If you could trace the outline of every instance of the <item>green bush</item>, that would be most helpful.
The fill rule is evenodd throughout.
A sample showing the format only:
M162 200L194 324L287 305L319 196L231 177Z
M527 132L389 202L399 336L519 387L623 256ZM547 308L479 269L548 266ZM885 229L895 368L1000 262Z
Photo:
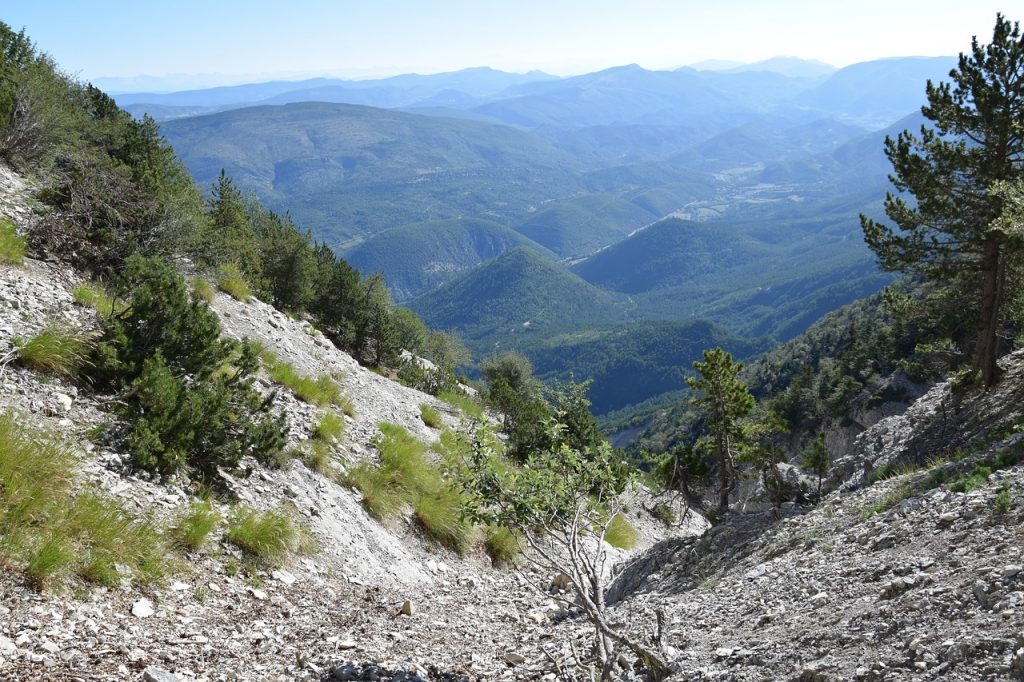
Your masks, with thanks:
M674 510L668 505L659 501L655 506L652 512L655 518L662 522L665 526L670 527L675 524L677 520L677 516Z
M183 548L190 551L196 551L202 548L210 534L221 523L221 516L209 501L204 500L192 504L187 514L183 516L173 530L173 535Z
M94 381L129 396L121 411L129 425L124 439L137 467L169 475L187 466L207 480L218 480L217 467L233 467L247 454L265 462L280 453L285 441L283 419L270 414L272 395L262 399L252 386L258 364L255 347L221 338L217 317L203 301L192 298L183 279L164 261L134 257L128 260L118 292L132 302L127 312L102 320L103 334L95 353Z
M262 512L242 506L235 506L229 517L225 539L241 549L254 559L266 565L275 566L281 565L291 553L298 550L300 546L300 531L288 513L280 509L275 509Z
M8 218L0 217L0 264L5 264L19 266L23 264L27 246L27 242L26 238L18 234L15 225Z
M132 514L122 504L99 491L87 487L83 490L73 473L76 462L68 449L48 434L24 429L13 414L1 413L0 419L0 561L22 572L38 590L77 576L88 581L111 586L125 579L141 584L149 584L162 578L175 564L157 528L147 519ZM128 576L122 576L116 566L128 567Z
M994 499L993 505L996 512L1000 514L1005 514L1009 512L1013 505L1011 490L1005 485L999 489Z
M217 284L220 289L235 299L244 302L251 300L252 294L251 289L240 269L236 264L230 263L217 268Z
M421 418L425 425L431 428L441 428L443 425L440 414L438 411L426 403L420 405L420 410Z
M14 343L17 349L17 359L18 363L36 371L62 377L74 377L87 362L93 343L89 333L58 325L50 325L28 340L15 339Z
M631 549L635 547L639 539L639 535L637 531L626 519L623 515L616 513L609 522L606 530L604 539L610 546L622 549Z

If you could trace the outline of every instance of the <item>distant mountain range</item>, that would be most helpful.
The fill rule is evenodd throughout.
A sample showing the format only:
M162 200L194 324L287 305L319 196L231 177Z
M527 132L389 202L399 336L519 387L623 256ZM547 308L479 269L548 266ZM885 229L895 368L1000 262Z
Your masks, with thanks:
M428 76L410 75L372 81L314 80L266 83L159 95L117 95L123 105L161 117L163 132L200 183L209 186L223 168L240 184L335 248L364 273L383 272L396 300L418 311L433 327L457 329L477 356L516 347L529 355L545 378L594 378L592 396L597 412L619 410L671 393L704 345L724 345L745 356L800 333L820 315L884 286L889 276L879 273L861 235L857 213L880 214L890 166L883 152L883 138L920 125L926 80L941 80L954 64L954 58L900 58L857 64L837 70L819 62L782 58L751 65L653 72L632 64L569 78L478 69Z

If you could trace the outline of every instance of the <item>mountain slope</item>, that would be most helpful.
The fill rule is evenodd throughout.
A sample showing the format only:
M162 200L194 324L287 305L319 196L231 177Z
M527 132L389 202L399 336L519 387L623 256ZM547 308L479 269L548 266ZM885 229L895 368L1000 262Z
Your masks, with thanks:
M470 219L454 219L407 225L382 232L344 253L344 259L364 273L382 272L396 301L403 301L424 293L450 280L459 274L516 247L528 246L540 251L544 249L516 231L489 221Z
M516 230L562 257L573 257L586 255L623 238L635 229L656 219L657 215L632 202L611 194L595 193L563 200L539 211L517 226Z
M520 217L524 204L543 201L580 189L575 160L534 137L510 128L466 120L447 119L343 104L305 103L271 107L256 107L166 122L161 128L200 185L208 186L223 169L242 187L252 190L271 208L291 211L299 224L310 228L321 238L333 242L406 223L471 215L509 220ZM507 201L513 194L519 201Z
M469 346L479 353L491 352L496 342L515 340L521 343L549 336L560 331L592 326L620 319L628 306L624 299L594 287L535 250L520 247L512 250L460 276L436 290L409 302L408 306L416 312L433 328L458 330Z

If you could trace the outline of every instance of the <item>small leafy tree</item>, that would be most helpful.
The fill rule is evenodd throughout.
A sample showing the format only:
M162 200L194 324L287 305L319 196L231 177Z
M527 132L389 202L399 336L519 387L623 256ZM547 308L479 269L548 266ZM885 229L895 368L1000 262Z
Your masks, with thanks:
M728 511L730 494L737 481L736 460L743 438L741 419L749 414L754 407L755 402L746 385L737 378L744 365L733 361L732 355L719 347L704 352L702 361L693 362L699 376L686 378L686 382L696 394L689 402L703 410L706 416L710 434L709 441L716 461L719 479L719 511L724 514Z
M778 466L787 460L782 440L788 432L788 427L784 419L775 412L768 410L753 420L744 425L744 445L743 458L752 464L760 477L762 485L769 498L776 518L781 515L781 505L788 491L786 483Z
M607 443L581 451L566 443L564 423L547 422L549 448L530 453L521 467L512 467L502 460L492 438L479 430L459 476L460 486L464 493L463 513L475 522L513 530L521 540L524 559L549 575L560 574L566 575L573 598L561 598L568 606L578 603L594 628L595 651L603 679L610 679L612 668L620 651L625 648L635 654L647 668L652 679L663 679L671 670L662 652L643 642L634 634L613 626L608 620L604 581L608 557L604 536L620 508L621 493L634 482L632 474L624 474L616 453ZM534 587L543 592L546 585L537 583L535 577L524 573Z

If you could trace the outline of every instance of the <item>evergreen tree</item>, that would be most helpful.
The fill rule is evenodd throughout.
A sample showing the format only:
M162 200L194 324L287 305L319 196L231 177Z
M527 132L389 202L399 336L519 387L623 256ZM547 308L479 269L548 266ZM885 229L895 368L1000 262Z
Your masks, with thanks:
M821 494L822 480L827 473L830 463L830 456L824 441L825 435L822 431L815 439L805 451L803 456L802 465L816 476L817 480L816 496L820 499Z
M754 407L755 402L746 385L737 378L744 364L733 361L732 355L719 347L703 352L703 360L692 363L700 377L687 377L686 382L696 394L689 402L703 410L707 418L711 447L715 457L719 476L719 510L723 513L728 511L730 493L736 482L736 459L743 436L740 420L749 414Z
M1018 26L998 14L991 44L981 45L974 37L970 54L961 54L957 68L950 72L951 83L927 84L927 105L921 110L935 127L922 126L920 138L906 130L895 139L886 138L885 149L895 171L890 178L898 191L913 194L914 202L889 192L886 197L884 210L896 229L860 216L866 240L886 270L919 273L949 285L949 290L963 292L976 300L978 334L974 356L974 368L981 372L986 387L998 380L998 331L1005 295L1007 260L1014 250L1005 232L992 225L1002 212L1002 198L992 190L995 183L1024 177L1024 43Z

